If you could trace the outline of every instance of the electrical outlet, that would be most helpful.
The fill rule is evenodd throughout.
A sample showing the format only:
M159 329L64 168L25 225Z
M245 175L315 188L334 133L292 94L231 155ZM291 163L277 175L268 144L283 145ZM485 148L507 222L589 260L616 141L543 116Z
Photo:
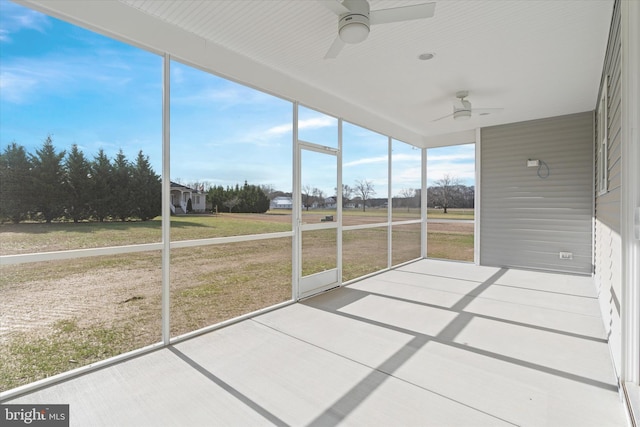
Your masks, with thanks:
M540 166L540 161L538 160L534 160L531 159L527 160L527 167L536 167Z
M573 254L570 252L559 252L559 258L562 260L572 260L573 258Z

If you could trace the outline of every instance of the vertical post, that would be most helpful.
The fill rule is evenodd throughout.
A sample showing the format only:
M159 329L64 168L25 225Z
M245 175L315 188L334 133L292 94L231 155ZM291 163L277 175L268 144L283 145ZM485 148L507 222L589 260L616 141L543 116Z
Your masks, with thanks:
M592 145L592 182L594 183L591 194L592 201L591 210L591 214L592 218L591 223L591 273L595 281L596 267L596 226L597 222L596 213L596 199L598 182L596 176L597 171L596 168L598 146L596 130L596 123L597 117L595 109L592 114L592 137L594 142Z
M427 215L427 205L428 201L427 186L427 149L422 147L421 154L421 192L420 196L421 216L421 257L427 259L427 247L428 243L427 234L428 230Z
M337 235L337 260L338 282L341 286L343 282L342 277L342 232L343 234L342 225L342 158L343 136L343 120L338 117L338 139L337 168L336 195L336 199L337 207L336 205Z
M392 268L392 253L393 245L392 236L393 228L392 224L393 218L392 214L393 210L392 199L392 192L393 178L392 173L393 151L393 145L392 138L388 136L388 195L387 193L388 199L387 219L388 225L388 264L387 268Z
M162 112L162 240L163 244L162 255L162 341L164 345L168 345L170 341L170 232L170 223L171 219L170 200L170 54L165 54L163 60L163 89Z
M621 5L621 119L622 140L621 145L621 186L622 190L621 199L622 280L621 314L623 347L622 352L622 367L621 380L633 385L637 388L640 384L640 172L637 167L640 162L640 79L638 75L640 71L640 4L636 1L628 1L622 0Z
M474 201L474 262L476 265L480 265L480 221L481 189L481 129L476 127L475 148L475 178Z
M293 103L293 108L292 157L293 162L292 187L292 229L293 233L292 242L292 299L297 300L299 296L299 285L301 273L301 237L300 233L301 225L301 199L300 176L300 168L301 164L300 157L300 150L298 144L298 115L299 105L297 101Z

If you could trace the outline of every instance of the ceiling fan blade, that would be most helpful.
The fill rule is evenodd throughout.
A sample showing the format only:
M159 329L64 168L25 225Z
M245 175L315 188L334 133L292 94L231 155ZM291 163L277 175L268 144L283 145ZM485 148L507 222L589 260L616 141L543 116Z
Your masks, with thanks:
M338 38L337 36L327 52L324 58L325 59L332 59L336 58L342 49L345 45L345 43L338 35Z
M344 6L340 0L319 0L321 4L334 13L339 16L350 11L351 10Z
M442 120L449 117L451 117L456 113L452 113L448 114L439 118L432 120L432 122L434 122Z
M408 6L377 10L372 10L370 13L370 25L382 24L387 23L405 21L419 19L429 18L433 16L435 12L435 8L436 2L428 3Z

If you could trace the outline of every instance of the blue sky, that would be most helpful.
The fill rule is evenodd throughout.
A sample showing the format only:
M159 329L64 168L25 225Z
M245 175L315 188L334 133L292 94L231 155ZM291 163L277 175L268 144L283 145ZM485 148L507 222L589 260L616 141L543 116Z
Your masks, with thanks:
M161 172L161 140L162 66L161 57L6 1L0 0L0 144L3 149L14 141L33 153L50 134L58 150L67 150L76 143L90 159L102 148L112 158L121 148L131 161L140 149L147 155L157 173ZM171 62L171 178L185 183L200 182L226 186L238 183L267 184L284 191L291 191L292 125L292 103L179 63ZM343 137L343 183L353 185L356 179L374 181L377 197L385 197L387 188L386 167L388 145L386 137L354 125L345 123ZM439 179L444 172L455 175L468 185L473 185L473 145L428 150L429 182ZM393 195L405 188L417 188L420 184L420 151L394 140L393 145ZM337 119L303 108L299 114L299 138L311 142L337 147ZM331 158L323 157L316 161L305 155L310 164L301 184L321 187L326 194L334 192L335 180L327 179L326 168L334 168Z

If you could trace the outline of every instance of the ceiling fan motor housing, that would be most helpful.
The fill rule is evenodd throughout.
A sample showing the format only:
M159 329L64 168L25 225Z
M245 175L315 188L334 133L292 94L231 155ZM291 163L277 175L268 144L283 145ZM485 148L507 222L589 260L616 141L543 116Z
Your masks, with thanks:
M370 26L369 14L370 10L368 2L360 0L345 0L342 4L351 11L341 15L340 16L338 26L339 37L346 43L353 44L362 42L368 37Z
M456 105L454 105L454 112L453 116L454 120L467 120L471 118L472 110L471 103L465 99L459 97L459 103Z

